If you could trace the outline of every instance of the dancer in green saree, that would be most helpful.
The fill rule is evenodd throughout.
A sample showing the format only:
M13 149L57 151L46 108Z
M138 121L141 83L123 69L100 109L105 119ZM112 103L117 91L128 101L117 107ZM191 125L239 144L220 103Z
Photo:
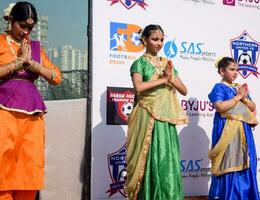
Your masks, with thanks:
M152 200L183 200L182 180L180 170L180 163L179 146L176 125L188 123L188 119L180 104L176 95L177 91L183 95L187 95L187 90L178 75L177 71L168 60L157 55L163 45L164 34L162 28L158 25L149 25L141 32L141 40L146 48L145 54L135 61L131 67L131 73L133 84L137 94L136 99L135 106L129 118L128 128L127 149L127 178L125 187L129 200L141 199Z

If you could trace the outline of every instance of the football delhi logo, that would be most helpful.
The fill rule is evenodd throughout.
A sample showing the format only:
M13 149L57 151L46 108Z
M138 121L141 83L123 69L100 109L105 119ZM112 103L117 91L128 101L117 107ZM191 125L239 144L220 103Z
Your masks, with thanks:
M124 185L126 180L126 144L124 144L124 146L119 150L115 152L108 155L107 158L109 171L112 182L110 185L110 189L105 192L108 193L109 193L109 197L110 197L118 192L124 197L126 197L126 193L124 189Z
M110 50L114 51L133 52L139 52L143 50L143 48L144 48L139 39L138 31L142 28L137 25L133 24L120 23L116 22L110 22Z
M259 53L259 42L256 41L251 38L249 34L245 31L244 31L239 37L231 40L230 42L231 54L234 59L238 64L239 70L240 75L245 79L251 74L252 74L257 77L259 73L256 65L258 61Z
M138 5L144 9L145 9L146 6L148 6L145 2L145 0L107 0L111 2L110 6L114 5L115 4L120 2L125 8L130 9L136 5Z

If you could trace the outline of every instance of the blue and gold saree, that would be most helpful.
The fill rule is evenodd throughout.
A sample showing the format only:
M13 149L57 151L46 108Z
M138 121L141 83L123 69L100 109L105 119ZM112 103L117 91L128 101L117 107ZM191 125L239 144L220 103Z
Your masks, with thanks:
M259 198L256 173L257 173L257 161L255 145L251 127L257 125L257 120L251 111L240 101L235 107L221 114L216 112L214 117L212 137L212 148L209 153L209 158L211 159L212 167L212 179L209 194L209 200L217 199L224 200L258 200ZM210 101L214 103L228 100L233 98L236 94L236 87L229 86L223 83L217 83L209 95Z

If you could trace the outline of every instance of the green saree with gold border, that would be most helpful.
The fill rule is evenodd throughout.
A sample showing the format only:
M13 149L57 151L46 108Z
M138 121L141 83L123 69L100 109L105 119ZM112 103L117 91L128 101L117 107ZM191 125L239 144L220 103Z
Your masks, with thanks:
M132 200L136 199L171 200L182 200L183 196L182 181L180 169L180 164L179 145L177 133L175 125L188 123L188 119L180 104L175 91L171 86L165 84L137 94L136 104L129 118L128 126L127 145L127 178L125 188L128 195L128 199ZM155 67L143 56L134 62L131 68L131 74L135 72L139 73L143 76L143 81L149 81L158 79L159 75ZM167 59L161 58L162 69L166 67ZM174 69L174 76L178 76L178 72Z

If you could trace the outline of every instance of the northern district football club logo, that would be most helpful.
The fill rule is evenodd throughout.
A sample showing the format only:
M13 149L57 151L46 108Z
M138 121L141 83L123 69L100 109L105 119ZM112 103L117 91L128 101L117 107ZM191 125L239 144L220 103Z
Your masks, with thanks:
M136 5L138 5L144 9L147 7L145 6L149 6L145 3L145 0L107 0L111 2L110 6L111 4L111 6L117 3L121 3L125 8L130 9Z
M257 64L259 55L259 42L256 41L251 38L249 34L248 34L245 30L239 37L231 40L230 43L231 52L232 56L238 64L239 70L240 75L245 79L251 74L252 74L257 77L259 73L258 70Z
M138 31L142 28L134 24L119 23L115 22L110 22L110 50L113 51L133 52L138 52L142 51L144 47L143 46L139 39L140 38L138 32Z
M106 193L109 193L109 197L110 197L118 192L124 197L126 197L126 193L124 189L124 185L126 180L126 143L121 149L113 153L112 153L107 156L108 166L109 171L112 182L110 185L110 189L107 190Z

